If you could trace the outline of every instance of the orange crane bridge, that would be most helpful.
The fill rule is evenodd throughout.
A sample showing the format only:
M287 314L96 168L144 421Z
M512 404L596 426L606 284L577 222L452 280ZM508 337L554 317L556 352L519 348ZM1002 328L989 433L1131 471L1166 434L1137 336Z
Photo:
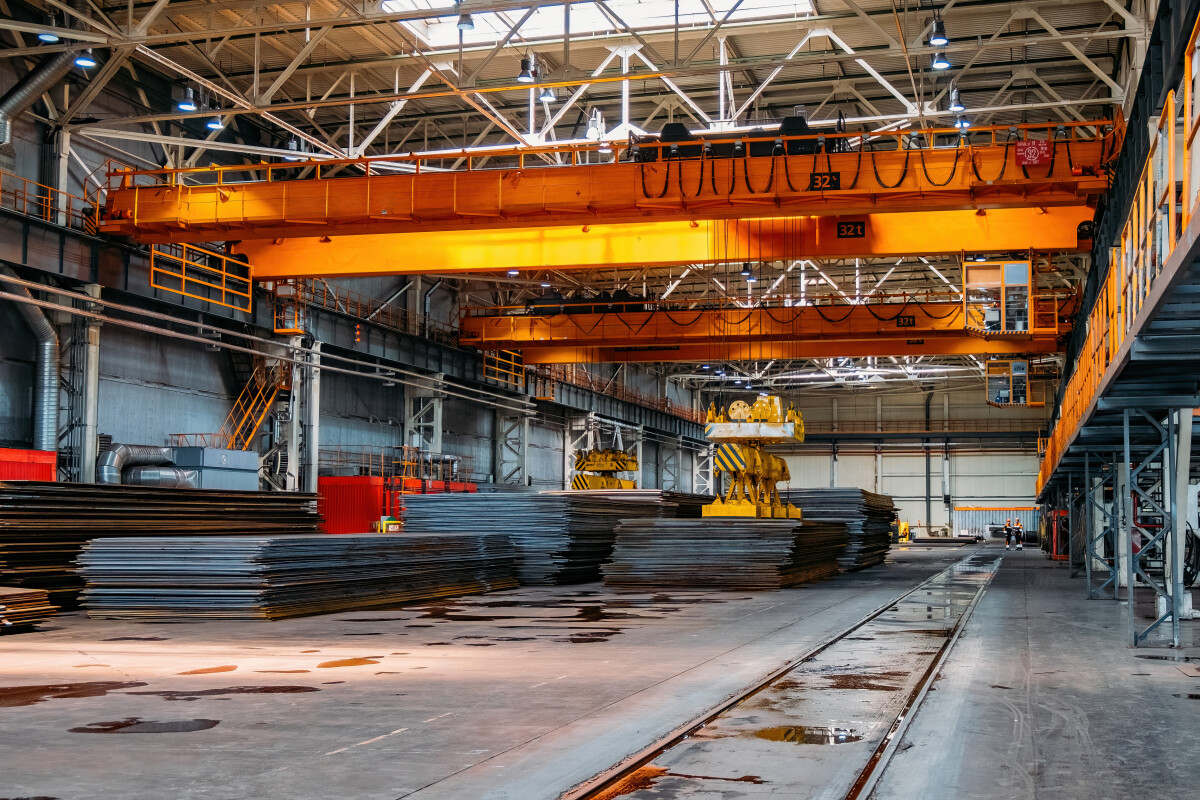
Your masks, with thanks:
M554 268L558 269L771 260L793 258L1080 249L1079 226L1093 218L1092 201L1107 188L1106 167L1120 147L1120 126L1099 122L981 128L967 136L953 129L798 137L708 139L711 146L680 157L664 144L623 146L609 157L595 144L397 156L381 158L113 172L99 230L151 243L233 241L252 266L254 279Z

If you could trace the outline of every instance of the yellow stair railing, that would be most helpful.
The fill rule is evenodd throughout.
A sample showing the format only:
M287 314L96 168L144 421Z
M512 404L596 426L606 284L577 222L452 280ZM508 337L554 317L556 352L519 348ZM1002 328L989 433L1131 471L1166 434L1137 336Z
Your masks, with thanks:
M269 414L280 391L288 387L289 370L284 366L268 366L265 360L259 359L249 381L237 398L218 435L218 439L224 443L224 448L234 450L250 450L261 427Z

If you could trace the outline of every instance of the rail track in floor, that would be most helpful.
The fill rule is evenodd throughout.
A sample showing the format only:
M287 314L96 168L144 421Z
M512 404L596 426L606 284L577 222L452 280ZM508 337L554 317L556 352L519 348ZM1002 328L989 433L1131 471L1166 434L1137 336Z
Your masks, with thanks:
M987 548L979 548L796 658L764 680L562 795L562 800L651 800L655 798L752 798L776 791L792 797L856 800L869 796L925 696L932 688L941 667L995 573L1002 557Z

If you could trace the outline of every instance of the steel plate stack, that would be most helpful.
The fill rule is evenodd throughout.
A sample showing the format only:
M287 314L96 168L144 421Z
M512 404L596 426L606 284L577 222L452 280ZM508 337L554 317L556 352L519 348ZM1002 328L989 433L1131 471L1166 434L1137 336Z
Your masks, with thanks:
M307 494L173 489L112 485L67 484L48 482L0 482L0 585L45 589L56 606L73 607L83 583L75 572L74 561L82 544L95 537L166 535L221 535L317 533L320 518L316 509L316 496Z
M820 488L816 489L793 489L780 493L784 500L802 509L804 520L845 523L849 539L845 552L838 561L843 570L852 571L883 563L890 548L890 526L895 517L895 507L891 497L854 488Z
M566 584L596 581L601 577L600 566L611 557L616 523L625 518L654 518L677 515L682 507L688 513L710 498L651 490L595 490L591 491L511 492L405 496L405 530L419 533L502 531L512 537L519 559L521 583L536 585Z
M57 610L49 601L48 594L44 590L7 587L0 587L0 633L15 632L26 630L54 615Z
M837 574L837 559L845 548L846 534L843 525L808 521L724 518L625 520L619 525L612 562L604 567L604 583L611 587L649 590L664 587L701 587L749 589L776 589Z
M134 537L92 540L79 556L80 570L88 585L82 597L90 617L164 621L218 619L272 619L394 605L437 598L474 594L516 587L515 554L509 538L502 533L421 535L407 534L311 535L208 537Z

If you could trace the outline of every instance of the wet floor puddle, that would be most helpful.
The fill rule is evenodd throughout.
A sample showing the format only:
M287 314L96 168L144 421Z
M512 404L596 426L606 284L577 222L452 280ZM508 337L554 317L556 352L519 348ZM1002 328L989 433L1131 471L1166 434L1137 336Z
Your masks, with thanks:
M268 685L266 686L240 686L199 690L165 690L121 692L127 695L159 696L168 701L193 701L204 697L234 695L259 694L291 694L316 692L321 691L315 687L288 685Z
M0 708L26 706L54 699L66 699L99 697L118 690L146 686L144 682L127 682L88 682L8 687L0 687Z
M853 729L836 727L818 726L774 726L751 731L748 735L768 741L810 745L839 745L861 741L863 737L856 734Z
M758 776L748 775L736 777L706 776L672 772L667 768L652 764L642 767L601 792L591 796L591 800L612 800L644 790L655 789L656 793L667 787L657 787L658 782L670 778L698 781L714 781L724 783L743 783L760 785L766 782ZM673 795L666 794L661 796L668 797Z
M170 733L202 731L216 727L220 720L202 719L179 720L159 722L143 720L137 717L130 717L123 720L91 723L87 725L68 729L73 733L123 734Z
M143 637L125 636L123 637L117 637L100 640L104 642L139 641L166 641L171 639L168 637Z

